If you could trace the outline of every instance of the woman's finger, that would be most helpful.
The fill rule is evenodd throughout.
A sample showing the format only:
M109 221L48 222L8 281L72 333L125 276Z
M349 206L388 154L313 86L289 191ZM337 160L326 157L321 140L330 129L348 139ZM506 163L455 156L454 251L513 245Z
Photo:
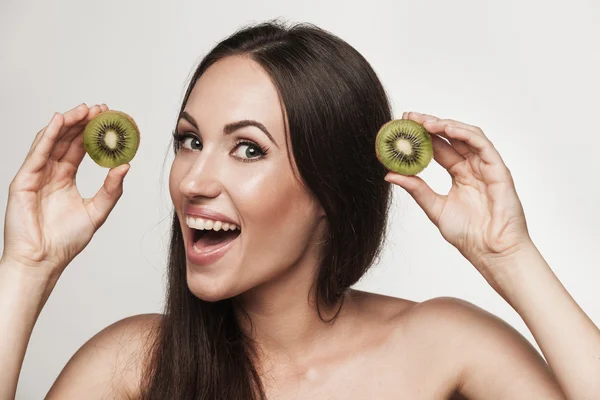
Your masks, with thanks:
M410 111L411 112L406 112L406 115L407 119L410 119L422 125L425 121L430 120L437 120L441 119L437 117L432 115L419 113L418 112Z
M78 168L80 164L86 153L84 148L82 131L84 130L86 125L96 116L102 112L102 107L96 105L91 108L89 113L86 119L82 123L81 129L77 130L77 134L70 142L68 148L64 152L59 161L64 162L71 164L74 168L74 173Z
M48 126L46 126L36 134L29 151L28 156L32 153L37 144L43 135L47 127ZM71 113L75 111L83 106L86 106L84 102L76 107L70 110L66 113L63 115L66 117L68 113ZM66 119L65 122L67 125L70 119Z
M436 225L443 210L447 196L443 196L433 191L425 181L416 175L410 176L401 175L394 172L390 172L385 176L385 180L404 188L424 211L430 220Z
M71 164L73 168L73 174L75 174L81 163L86 153L81 132L77 132L79 133L74 137L65 153L59 161L62 162ZM91 108L85 123L86 125L94 118L101 113L109 110L105 103L100 105L97 105Z
M83 132L87 124L97 115L101 112L100 106L96 105L91 107L85 116L83 116L57 143L51 155L51 158L58 161L62 159L69 149L73 140L79 135Z
M80 106L64 114L65 120L65 131L57 141L50 155L50 159L56 160L60 160L68 149L74 137L83 131L89 120L90 110L87 106L83 107ZM95 106L97 110L100 107Z
M446 122L451 125L460 127L466 129L471 130L477 134L481 136L486 137L482 129L477 126L472 125L459 121L451 119L444 119L431 115L427 114L423 114L415 112L409 112L408 114L410 118L422 124L429 120L441 120Z
M444 135L444 136L457 152L462 155L465 159L470 158L468 157L474 154L475 154L469 146L459 140L447 137L447 135Z
M86 154L86 152L83 141L83 135L78 135L72 140L68 149L65 154L60 160L61 163L70 164L72 168L72 174L75 175L80 165Z
M84 102L78 106L70 110L63 114L65 121L65 126L67 129L71 128L77 124L84 119L87 114L89 108Z
M96 230L102 226L110 213L123 193L123 180L130 167L129 163L110 169L103 185L92 199L86 201L85 207L92 223Z
M437 120L437 121L424 122L424 127L430 132L434 134L439 134L465 143L471 148L473 152L477 153L483 161L489 164L498 163L502 163L501 158L491 142L487 138L476 133L473 130L450 125L447 120Z
M79 120L81 113L87 113L87 105L81 104L68 112L68 117L60 113L55 113L51 121L39 137L38 141L32 147L22 167L23 170L30 173L34 173L40 170L47 162L57 143Z
M25 160L19 172L32 173L36 173L46 165L50 153L60 133L64 123L64 119L63 115L59 113L55 113L47 126L44 130L35 146L31 149L29 154Z
M452 175L453 174L452 169L455 165L464 161L465 161L465 157L460 154L453 146L442 138L436 135L431 135L433 148L433 157L437 163L438 163L444 168Z
M34 139L31 145L28 153L26 157L26 158L29 157L36 145L39 141L40 138L44 133L47 127L47 126L38 131L38 132L34 138Z
M436 133L447 139L450 143L456 150L461 155L466 158L473 153L472 149L465 144L459 141L454 140L447 135L443 132ZM432 115L418 113L416 112L406 112L402 115L404 119L410 119L422 125L427 121L432 120L440 120L440 119Z

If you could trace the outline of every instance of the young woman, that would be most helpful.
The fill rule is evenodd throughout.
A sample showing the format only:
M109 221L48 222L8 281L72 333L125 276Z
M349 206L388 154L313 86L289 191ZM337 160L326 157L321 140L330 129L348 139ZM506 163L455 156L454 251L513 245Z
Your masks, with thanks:
M189 84L174 131L174 158L168 182L174 208L168 270L168 290L165 314L133 316L112 324L88 341L70 360L50 390L47 399L384 399L600 399L600 331L566 292L532 242L510 172L482 129L462 122L411 112L401 116L422 123L433 135L435 161L447 170L453 183L448 195L435 194L421 178L388 173L376 159L373 142L379 127L393 118L385 91L370 65L357 51L336 36L310 25L284 26L271 22L242 29L216 46L202 61ZM35 321L62 272L103 224L120 197L129 165L113 168L93 199L81 199L74 178L84 155L81 131L92 118L109 108L103 104L89 108L83 104L63 114L59 113L39 132L19 172L11 183L5 222L5 244L0 266L0 399L13 399L23 358ZM365 273L382 247L393 183L407 190L448 242L454 245L526 322L549 364L508 324L471 304L454 298L436 298L421 303L350 289Z

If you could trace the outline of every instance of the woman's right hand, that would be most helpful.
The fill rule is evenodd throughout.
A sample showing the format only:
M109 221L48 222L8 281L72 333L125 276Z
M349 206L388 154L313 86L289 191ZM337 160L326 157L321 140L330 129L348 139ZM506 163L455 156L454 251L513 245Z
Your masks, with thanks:
M106 105L92 107L82 104L64 114L55 113L49 124L37 134L23 164L10 185L5 219L4 246L1 262L10 262L53 275L60 274L76 255L82 251L105 221L121 196L123 179L129 168L129 163L110 169L103 185L92 199L83 199L76 186L76 174L79 166L86 153L83 144L83 129L97 114L109 110Z

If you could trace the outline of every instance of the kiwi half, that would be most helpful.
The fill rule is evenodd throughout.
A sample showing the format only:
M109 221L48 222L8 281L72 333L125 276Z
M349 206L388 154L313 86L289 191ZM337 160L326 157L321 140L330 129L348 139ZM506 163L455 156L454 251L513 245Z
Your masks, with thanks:
M389 170L404 175L416 175L427 167L433 157L433 151L431 135L422 125L414 121L405 119L396 119L388 122L381 127L376 138L376 154L379 161Z
M99 114L90 121L86 126L84 130L83 137L84 146L87 153L92 159L96 163L102 167L111 168L127 163L132 160L136 153L140 142L140 134L139 129L132 117L123 112L115 110L109 110Z

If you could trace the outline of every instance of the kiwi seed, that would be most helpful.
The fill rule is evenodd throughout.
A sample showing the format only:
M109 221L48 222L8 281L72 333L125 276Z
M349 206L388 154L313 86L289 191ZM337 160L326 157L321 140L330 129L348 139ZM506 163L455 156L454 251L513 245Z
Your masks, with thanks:
M95 163L103 167L112 168L127 163L132 160L136 153L140 142L140 134L139 129L133 118L124 112L113 110L109 110L99 114L95 117L86 125L83 136L85 150Z
M420 124L414 121L405 119L396 119L388 122L382 126L377 135L376 140L376 154L379 161L389 170L404 175L416 175L427 167L433 157L433 150L431 136L429 132Z

